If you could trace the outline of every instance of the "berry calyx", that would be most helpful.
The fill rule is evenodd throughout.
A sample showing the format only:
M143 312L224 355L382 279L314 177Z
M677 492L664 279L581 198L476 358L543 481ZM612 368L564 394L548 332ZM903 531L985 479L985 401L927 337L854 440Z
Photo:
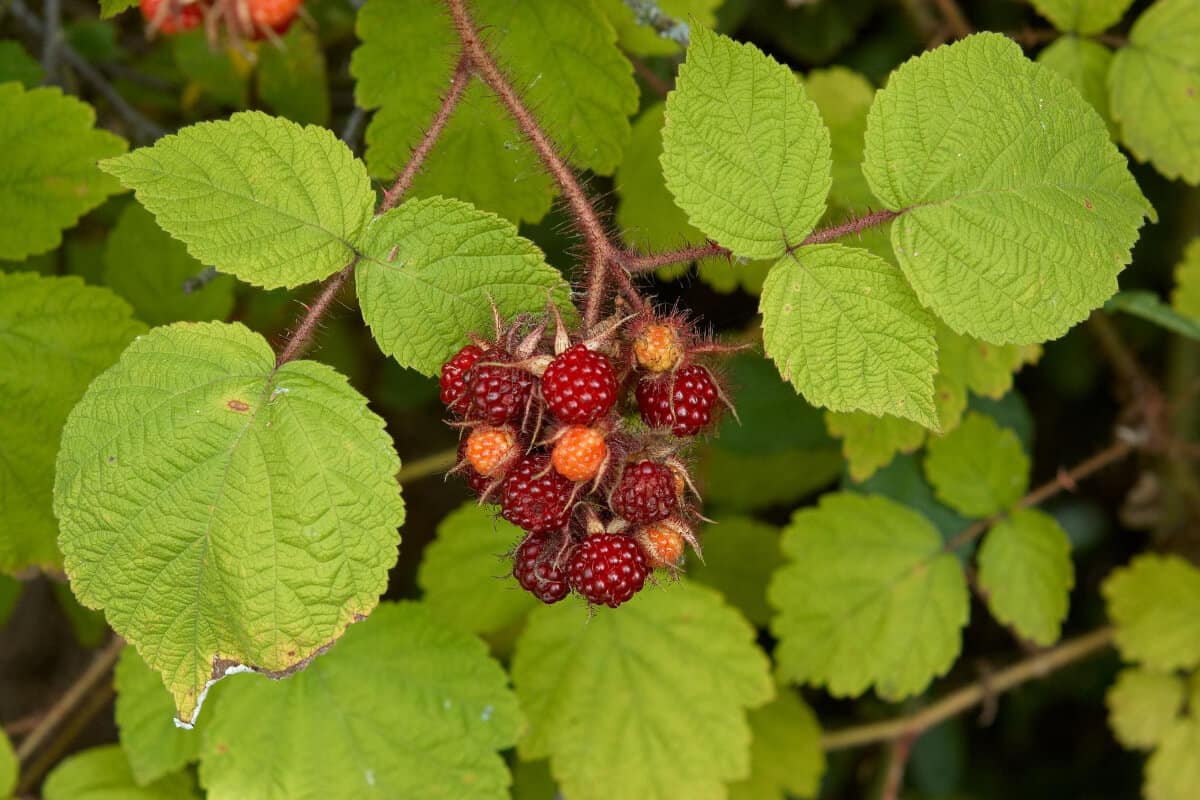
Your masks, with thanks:
M552 469L549 456L537 453L525 457L512 468L503 484L501 504L501 516L529 533L539 534L561 529L568 524L575 500L573 483Z
M182 3L177 0L141 0L139 5L142 16L149 23L152 30L168 35L172 35L198 27L203 22L203 11L201 5L196 2Z
M643 588L648 571L644 558L635 541L630 537L618 534L603 533L586 537L576 550L569 566L568 575L570 585L591 603L615 608L630 599Z
M575 425L589 425L608 413L616 403L618 392L616 373L611 361L604 354L593 351L580 343L567 349L553 359L547 367L542 377L542 392L550 412L564 423Z
M613 512L633 523L647 524L667 518L674 512L678 504L675 475L669 467L650 461L641 461L626 466L617 484L610 494L609 502Z
M568 428L558 437L551 454L551 461L554 468L560 475L572 481L579 482L592 480L600 472L608 455L608 449L604 434L595 428L583 426L573 426Z
M675 368L683 358L683 344L674 326L654 322L642 328L635 337L633 344L633 351L638 365L654 373L666 372Z
M504 365L484 362L475 364L465 376L471 405L467 416L494 425L500 425L517 420L523 416L528 406L534 379L531 374L521 369Z
M491 428L482 427L474 429L466 440L465 457L470 465L479 475L490 478L498 477L518 454L516 435L510 427Z
M483 354L483 350L475 345L466 345L448 361L442 367L440 379L440 399L450 412L460 417L465 416L471 405L465 375ZM150 0L155 3L161 0Z
M636 389L636 397L642 420L652 427L670 428L673 434L680 437L694 435L711 422L713 409L720 395L718 387L707 369L698 365L691 365L659 377L640 381Z
M521 586L547 605L561 601L569 592L566 570L555 564L556 556L544 538L530 535L524 539L514 555L513 574ZM564 555L564 562L570 559L570 553Z
M684 552L685 539L681 531L682 525L674 520L665 520L645 526L635 535L635 539L648 566L652 568L674 569L680 562Z

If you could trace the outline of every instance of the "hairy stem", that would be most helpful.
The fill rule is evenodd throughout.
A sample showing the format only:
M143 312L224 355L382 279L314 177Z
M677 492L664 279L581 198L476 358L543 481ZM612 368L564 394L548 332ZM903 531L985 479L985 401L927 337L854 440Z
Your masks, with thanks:
M1064 642L1057 647L1037 653L981 680L956 691L918 712L891 720L846 728L828 733L822 739L822 746L827 751L840 750L919 735L942 722L959 714L995 696L1031 680L1042 678L1056 670L1100 652L1109 646L1113 638L1113 628L1105 627Z
M463 54L473 70L494 92L535 150L544 166L558 184L577 228L583 237L588 256L588 285L584 319L589 328L599 319L608 265L616 250L609 240L598 213L571 169L558 154L553 144L484 46L466 8L464 0L447 0L447 5L463 48Z
M321 321L327 313L338 294L350 277L358 261L357 255L347 265L324 282L319 293L298 323L277 358L276 368L293 360L305 352L311 344Z
M395 206L409 189L447 124L462 97L471 77L468 61L464 56L457 64L448 90L428 129L391 187L385 192L378 214L384 213Z

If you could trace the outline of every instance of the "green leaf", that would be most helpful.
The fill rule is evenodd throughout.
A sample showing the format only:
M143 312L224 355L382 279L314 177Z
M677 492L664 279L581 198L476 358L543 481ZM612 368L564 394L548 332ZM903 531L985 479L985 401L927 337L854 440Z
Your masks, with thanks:
M676 88L667 98L662 161L667 186L694 226L741 257L777 258L803 241L824 213L831 182L830 136L816 107L791 71L750 44L742 44L698 27L693 32L686 62L680 69Z
M107 19L130 8L132 8L138 5L138 0L100 0L100 6L101 10L100 17L103 19Z
M994 617L1002 623L1013 626L1021 635L1039 645L1048 646L1057 641L1068 610L1069 593L1075 582L1070 542L1066 533L1052 516L1034 509L1018 509L992 527L984 539L977 557L979 586L987 593L987 604Z
M1121 671L1106 695L1110 726L1117 740L1127 748L1149 749L1157 745L1172 726L1183 709L1185 701L1185 688L1183 680L1178 675L1139 668L1128 668Z
M550 773L548 761L544 760L532 761L523 761L518 759L513 766L513 789L512 794L513 800L557 800L557 788Z
M768 599L779 612L771 626L779 641L775 656L780 674L790 680L826 687L836 697L857 696L873 685L880 696L892 701L923 692L935 676L945 674L961 650L961 631L969 617L969 597L965 578L955 555L944 551L942 538L925 517L883 497L836 493L822 496L819 506L798 511L783 535L782 546L789 563L775 573L768 590Z
M6 412L0 416L0 531L0 572L13 572L31 567L50 569L61 566L62 559L55 541L59 529L52 512L52 487L61 431L69 413L93 378L114 362L125 346L146 328L131 317L130 306L107 289L87 286L77 277L43 277L30 273L0 273L0 407Z
M438 526L436 538L425 548L417 579L424 593L423 601L435 616L472 633L494 633L520 621L538 602L511 579L512 563L503 557L516 547L523 535L518 528L498 518L493 511L468 502L446 516Z
M131 203L126 207L109 236L104 251L104 282L131 303L139 317L153 326L181 320L201 321L226 319L233 310L236 281L229 275L220 275L197 289L189 290L189 283L204 270L204 266L189 255L184 245L159 228L152 215L140 206Z
M1109 76L1110 100L1113 116L1121 128L1121 139L1138 160L1151 162L1158 171L1171 179L1180 178L1192 185L1200 184L1200 93L1196 90L1200 79L1200 6L1190 0L1160 0L1139 17L1129 33L1130 45L1117 51Z
M10 798L17 782L19 765L10 741L4 731L0 729L0 798Z
M827 446L832 443L823 430L820 412L805 402L781 377L771 362L760 354L744 352L731 357L724 365L729 385L733 387L733 401L739 415L728 414L723 416L712 445L747 455L763 455L798 449L812 449Z
M825 420L830 433L843 440L842 451L848 463L849 474L854 481L863 481L891 462L898 453L913 453L926 441L927 430L917 423L889 415L878 416L861 412L827 412Z
M961 383L974 394L998 400L1012 389L1014 372L1026 364L1036 361L1042 351L1038 345L997 345L959 334L944 325L939 325L937 334L939 365L939 377L944 376L953 383Z
M1200 717L1193 715L1174 723L1166 733L1155 751L1147 761L1143 795L1146 800L1192 800L1200 783Z
M675 54L682 48L676 38L661 33L633 9L634 5L624 0L601 0L598 4L616 30L621 47L628 52L646 56ZM716 10L723 0L655 0L655 3L642 3L643 8L655 9L683 28L682 35L686 38L689 29L701 27L707 29L713 29L717 23Z
M199 797L193 776L185 772L171 774L147 786L139 786L135 781L124 753L117 744L85 750L62 761L49 775L42 787L42 797L46 800L191 800Z
M749 511L776 505L790 504L835 481L842 471L842 458L837 448L831 444L810 448L795 448L775 453L756 455L734 452L714 444L702 452L699 473L701 477L702 493L708 506L731 511Z
M864 172L874 192L886 207L901 213L892 226L892 245L900 264L921 301L955 330L998 344L1026 344L1059 337L1117 290L1116 276L1127 262L1144 216L1152 213L1097 114L1063 76L1027 61L1016 43L998 34L977 34L905 62L878 94L868 117Z
M16 41L6 40L0 42L0 84L12 81L18 82L27 89L32 89L42 82L44 73L40 64Z
M6 625L20 597L24 583L8 576L0 574L0 630Z
M578 800L623 797L657 800L724 798L724 783L749 776L750 734L744 709L765 704L774 694L765 655L754 645L754 629L709 590L684 581L668 587L650 588L618 610L600 609L591 620L582 605L572 602L536 609L518 641L512 667L513 681L531 727L518 746L522 759L551 758L551 770L565 796Z
M766 601L766 585L771 574L782 562L779 544L779 528L745 516L721 515L712 523L705 526L700 537L705 561L690 556L687 571L689 579L715 588L755 626L766 627L772 612Z
M300 125L258 112L237 112L227 121L198 123L159 140L156 144L101 163L102 168L136 191L137 199L154 214L160 226L187 245L189 253L198 260L254 284L269 288L294 286L324 278L351 261L354 244L372 214L375 198L363 166L328 129Z
M354 798L506 798L510 775L499 751L515 744L522 717L503 670L478 639L436 620L423 605L383 603L365 623L352 627L335 647L301 672L280 682L258 675L239 676L222 686L214 702L216 709L205 732L200 777L210 800Z
M937 427L933 388L937 357L934 320L920 305L894 266L866 251L838 245L818 245L803 248L779 261L768 277L760 303L765 351L775 362L784 378L790 381L810 403L837 411L865 411L876 415L886 413L910 419L928 427Z
M1105 304L1106 311L1117 311L1127 313L1146 320L1165 329L1192 339L1200 340L1200 320L1181 314L1165 303L1155 292L1147 290L1129 290L1120 292Z
M1171 295L1171 305L1178 313L1200 322L1200 236L1190 242L1185 249L1182 259L1175 267L1175 287Z
M120 189L116 182L96 169L96 160L122 153L127 149L124 140L108 132L94 128L95 116L93 108L53 87L25 90L16 82L0 84L0 117L8 122L0 122L0 150L6 154L0 172L0 216L5 222L0 228L0 258L18 260L57 248L62 242L61 232Z
M174 701L164 685L162 677L148 666L133 647L126 645L117 663L114 675L114 684L117 694L115 714L121 745L129 762L129 768L138 785L144 786L182 769L199 758L201 731L180 729L172 722L175 711Z
M404 508L395 479L400 464L381 420L334 369L311 361L293 361L278 367L267 341L239 324L181 323L157 329L133 342L116 365L93 382L64 428L54 494L66 569L78 598L89 607L104 608L109 623L163 676L182 721L194 722L206 685L239 664L277 674L296 669L375 607L394 560Z
M330 115L330 101L324 53L315 34L303 25L293 25L277 46L265 46L259 50L260 58L257 73L259 94L262 101L280 115L302 124L328 125Z
M954 431L930 441L924 463L926 475L942 502L969 517L987 517L1011 507L1024 495L1028 487L1030 464L1015 433L998 425L990 416L971 411Z
M1138 557L1128 566L1115 570L1103 584L1102 590L1107 602L1109 617L1116 626L1115 643L1125 660L1141 662L1143 666L1157 670L1189 669L1200 665L1200 570L1177 556L1146 554Z
M729 786L729 800L783 800L787 797L813 798L817 796L825 766L825 757L821 745L821 729L816 715L797 693L787 688L779 688L777 698L768 705L750 711L749 719L753 733L751 753L751 778Z
M858 73L840 66L836 66L825 70L812 71L804 80L805 89L817 107L830 132L832 164L832 186L828 197L832 203L845 209L864 210L874 205L875 200L862 172L863 153L867 114L875 95L875 89L868 80Z
M894 500L920 514L934 524L945 540L957 535L971 523L955 511L938 502L932 488L926 480L917 456L902 454L893 459L890 463L862 483L845 485L845 489L869 495L878 495Z
M1118 129L1111 119L1107 78L1113 57L1113 52L1097 42L1073 36L1063 36L1045 48L1037 55L1037 63L1055 71L1067 78L1105 121L1111 136L1116 137Z
M1134 0L1032 0L1033 7L1043 16L1052 22L1060 31L1075 32L1086 35L1099 33L1119 22Z
M451 198L410 200L371 222L361 240L362 257L356 269L357 292L364 317L381 349L402 364L428 375L437 374L443 362L465 343L467 332L489 333L493 327L492 302L508 318L520 312L545 310L548 299L567 310L570 306L570 288L559 272L546 264L539 248L517 234L516 228L506 220Z
M236 108L245 107L248 102L250 84L248 77L250 65L238 49L221 42L215 48L203 30L196 30L172 36L171 44L172 54L176 68L191 84L185 102L194 103L196 98L195 89L199 89L220 105Z
M615 45L616 33L592 2L562 3L555 0L482 0L471 5L476 25L487 33L486 43L541 124L575 166L609 175L617 165L629 136L628 116L636 111L638 92L631 66ZM438 108L454 68L459 50L449 17L440 6L419 0L369 0L358 16L358 34L363 43L354 54L351 67L360 106L380 109L367 130L367 159L373 175L390 178L404 164ZM464 97L414 187L416 195L449 194L516 220L538 221L547 211L555 189L520 133L491 95L477 83Z

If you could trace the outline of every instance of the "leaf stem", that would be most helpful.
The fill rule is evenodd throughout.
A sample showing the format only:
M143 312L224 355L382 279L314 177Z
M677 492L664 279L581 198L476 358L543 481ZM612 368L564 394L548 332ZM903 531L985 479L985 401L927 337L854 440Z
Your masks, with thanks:
M358 261L357 254L348 264L324 282L319 293L309 306L292 333L287 339L283 349L277 357L276 369L293 360L306 351L310 345L317 329L338 294L350 277Z
M1054 648L1037 653L983 679L958 690L916 713L890 720L845 728L831 732L822 737L822 748L827 751L846 749L918 735L974 706L1031 680L1042 678L1063 667L1086 658L1107 648L1113 640L1113 628L1105 627L1066 641Z
M397 476L397 481L402 485L414 482L430 476L442 473L455 465L458 459L458 453L457 448L450 448L415 460L403 465Z

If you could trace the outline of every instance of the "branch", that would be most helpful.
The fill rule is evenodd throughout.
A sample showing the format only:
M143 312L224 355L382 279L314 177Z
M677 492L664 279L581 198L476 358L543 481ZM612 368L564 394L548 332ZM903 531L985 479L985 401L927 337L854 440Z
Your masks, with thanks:
M115 636L97 655L90 665L45 714L34 729L24 738L16 749L16 756L20 762L26 762L29 758L62 721L71 715L76 708L108 673L112 668L125 644L121 638Z
M1119 437L1115 442L1068 470L1060 470L1054 479L1045 483L1028 493L1018 502L1017 507L1024 508L1037 505L1065 490L1075 490L1078 482L1100 470L1123 459L1138 448L1139 444L1130 437ZM1001 519L1004 515L996 515L987 519L975 522L950 540L945 546L945 551L953 551L978 538Z
M974 30L956 0L934 0L941 15L949 27L955 38L963 38L972 34Z
M912 732L899 737L894 743L891 752L882 790L880 794L880 800L898 800L907 763L911 757L914 744L919 737L919 732Z
M58 84L58 57L61 35L61 5L60 0L44 0L43 9L44 25L42 54L41 61L44 72L44 83L51 85Z
M1031 680L1045 677L1056 670L1092 655L1108 647L1113 639L1113 628L1105 627L1067 641L1054 648L1040 652L988 677L958 690L916 713L891 720L847 728L826 734L822 739L822 746L827 751L846 749L881 742L897 740L907 736L917 736L944 721L957 715L995 695L1005 692Z
M617 251L608 238L604 227L593 205L572 171L558 154L553 144L485 48L462 0L445 0L463 48L463 57L469 60L471 67L494 92L534 148L545 167L557 183L571 212L576 227L582 235L587 249L589 282L584 319L589 328L598 319L607 271L605 266Z

